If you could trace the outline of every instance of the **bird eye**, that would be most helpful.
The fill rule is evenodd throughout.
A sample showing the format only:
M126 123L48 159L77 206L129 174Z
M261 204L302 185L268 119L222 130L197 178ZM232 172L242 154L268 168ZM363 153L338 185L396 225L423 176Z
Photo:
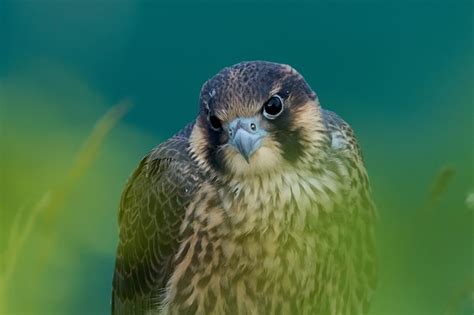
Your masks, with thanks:
M213 130L219 131L222 127L221 121L216 117L218 116L213 115L211 116L209 116L209 122Z
M266 118L270 119L274 119L280 115L283 111L283 102L282 98L278 95L273 95L264 105L263 110L263 114Z

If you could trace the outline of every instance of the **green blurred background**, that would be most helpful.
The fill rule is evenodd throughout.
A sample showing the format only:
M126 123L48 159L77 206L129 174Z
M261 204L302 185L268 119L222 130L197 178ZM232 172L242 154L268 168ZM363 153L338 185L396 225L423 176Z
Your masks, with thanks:
M3 272L11 263L6 250L28 227L29 218L35 218L31 231L19 251L9 283L3 282L4 291L0 301L0 312L7 314L108 314L117 232L117 209L120 193L128 176L145 153L193 119L197 115L199 90L204 81L223 67L245 60L261 59L291 64L302 73L318 95L323 106L337 112L353 126L362 145L380 215L378 242L380 261L380 279L371 314L473 314L473 205L469 206L468 195L474 198L473 9L472 1L263 1L184 1L40 0L18 1L2 0L0 4L0 221L0 252ZM125 98L135 105L107 136L89 168L71 185L67 175L95 124L110 107ZM49 191L63 193L66 198L34 214Z

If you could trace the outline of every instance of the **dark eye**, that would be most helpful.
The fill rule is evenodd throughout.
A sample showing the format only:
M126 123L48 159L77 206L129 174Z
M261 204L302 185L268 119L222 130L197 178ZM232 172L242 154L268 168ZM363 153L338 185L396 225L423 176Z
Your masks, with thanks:
M278 95L273 95L264 105L263 110L263 114L266 118L270 119L274 119L280 115L282 113L283 109L283 102L282 98Z
M212 128L213 129L217 131L221 129L222 125L221 126L221 121L214 115L210 116L209 117L209 121Z

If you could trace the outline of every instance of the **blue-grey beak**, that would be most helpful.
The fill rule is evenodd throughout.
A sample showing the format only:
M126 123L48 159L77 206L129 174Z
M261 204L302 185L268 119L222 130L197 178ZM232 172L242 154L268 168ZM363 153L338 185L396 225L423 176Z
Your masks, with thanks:
M249 163L250 158L260 147L262 143L263 138L267 135L266 131L260 127L259 119L253 117L248 118L238 118L229 123L228 127L229 137L229 141L228 143L235 147L244 158Z

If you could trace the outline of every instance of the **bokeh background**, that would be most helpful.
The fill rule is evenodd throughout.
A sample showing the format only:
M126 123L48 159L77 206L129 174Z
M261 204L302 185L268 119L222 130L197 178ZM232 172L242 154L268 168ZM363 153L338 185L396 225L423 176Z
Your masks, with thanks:
M120 193L129 175L143 155L155 145L169 137L197 115L199 90L203 82L223 67L245 60L261 59L291 64L302 73L318 94L323 106L337 112L353 126L362 145L380 215L378 242L380 261L380 279L371 314L473 314L473 259L474 137L473 2L460 0L446 1L377 1L373 0L301 1L224 1L40 0L18 1L4 0L0 2L0 282L0 314L105 314L109 312L111 284L117 235L117 209ZM103 131L104 138L86 140L108 109L126 99L134 105L125 115L108 121L110 132ZM95 145L88 154L91 140Z

